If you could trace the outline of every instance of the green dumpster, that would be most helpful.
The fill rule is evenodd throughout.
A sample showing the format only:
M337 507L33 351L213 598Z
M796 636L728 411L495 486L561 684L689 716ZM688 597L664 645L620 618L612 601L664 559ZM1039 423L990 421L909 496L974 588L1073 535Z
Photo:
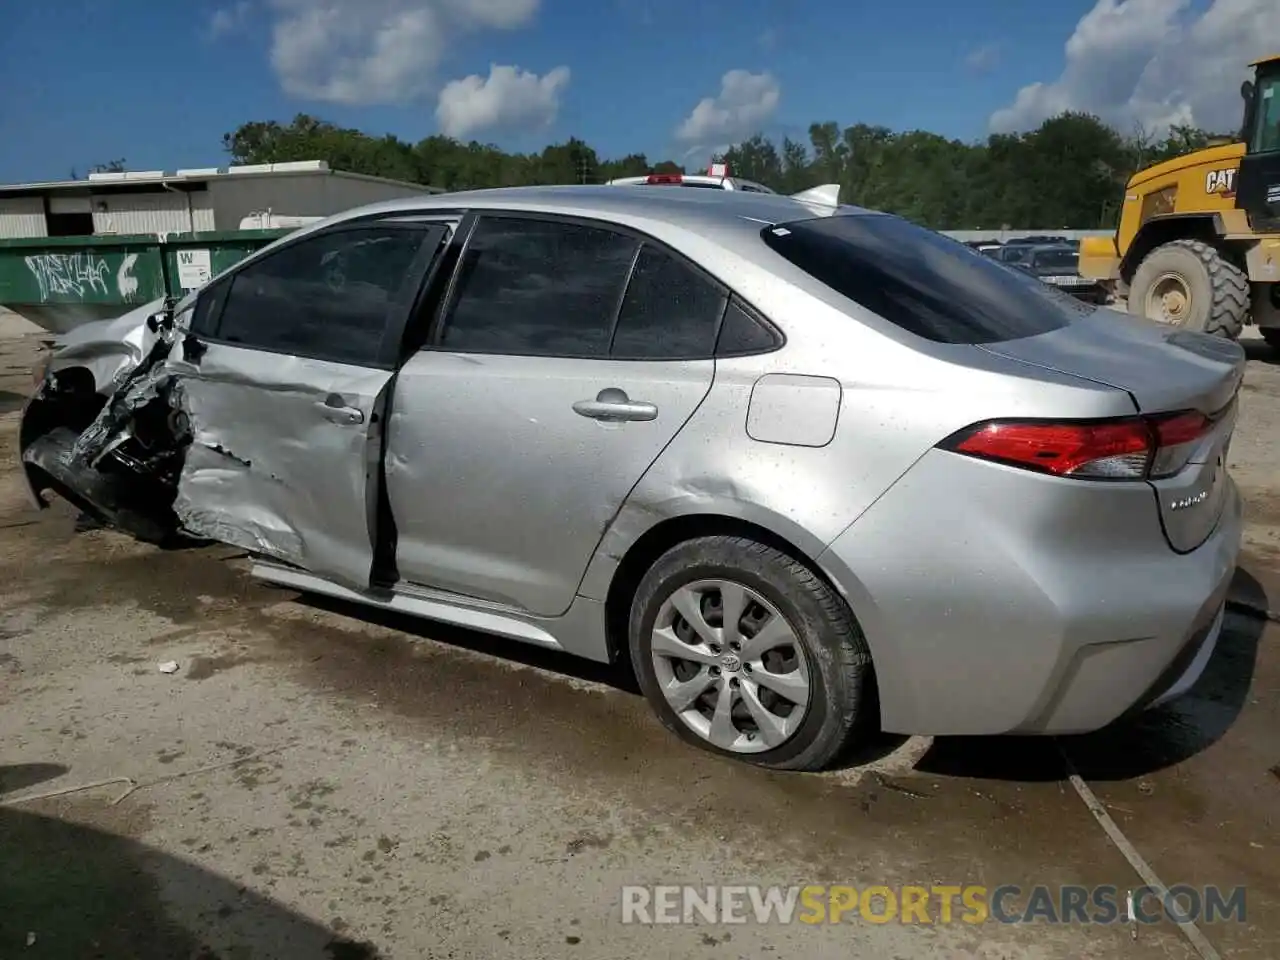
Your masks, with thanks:
M90 321L114 318L132 308L166 295L177 297L197 287L251 253L292 231L274 229L210 232L190 234L64 237L0 240L0 305L51 332L63 333Z
M292 231L284 229L209 232L168 236L158 250L163 258L170 295L177 297L201 286L213 276L218 275L255 251Z

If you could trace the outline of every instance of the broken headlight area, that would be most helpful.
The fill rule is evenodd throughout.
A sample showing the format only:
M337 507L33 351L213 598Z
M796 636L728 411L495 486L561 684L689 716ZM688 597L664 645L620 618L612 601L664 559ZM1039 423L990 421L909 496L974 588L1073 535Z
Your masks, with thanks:
M50 489L91 516L150 542L167 542L180 532L173 506L190 432L186 417L172 400L176 387L164 365L177 338L170 310L156 317L157 340L141 363L121 376L110 396L105 399L94 391L92 377L75 368L47 375L29 405L22 427L22 457L32 491L41 507L47 505L41 494Z

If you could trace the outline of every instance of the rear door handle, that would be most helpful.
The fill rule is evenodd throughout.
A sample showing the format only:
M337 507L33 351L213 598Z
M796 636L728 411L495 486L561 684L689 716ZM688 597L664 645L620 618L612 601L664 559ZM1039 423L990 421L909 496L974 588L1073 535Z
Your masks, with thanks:
M657 418L658 412L657 406L647 402L630 400L625 391L618 388L607 388L600 391L594 400L580 400L573 404L574 411L582 416L605 422L651 421Z
M344 425L358 425L364 422L365 418L363 411L358 408L349 406L341 395L334 393L327 396L325 400L316 405L327 420L334 423Z

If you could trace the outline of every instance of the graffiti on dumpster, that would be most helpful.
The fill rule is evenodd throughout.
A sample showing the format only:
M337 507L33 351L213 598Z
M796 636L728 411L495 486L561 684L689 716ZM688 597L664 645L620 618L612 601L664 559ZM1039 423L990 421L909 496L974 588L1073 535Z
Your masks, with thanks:
M86 291L105 296L108 292L106 280L111 271L105 260L90 253L77 252L68 254L47 253L25 257L25 264L38 283L42 303L52 296L65 297L69 296L86 297Z
M137 254L131 253L125 256L116 274L117 290L127 302L136 299L139 285L138 279L131 274L137 261Z

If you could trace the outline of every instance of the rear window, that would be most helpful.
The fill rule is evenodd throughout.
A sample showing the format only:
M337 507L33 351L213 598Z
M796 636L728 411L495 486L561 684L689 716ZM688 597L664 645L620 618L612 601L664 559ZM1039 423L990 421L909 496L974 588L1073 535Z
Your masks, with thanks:
M769 247L819 281L863 307L911 333L936 342L971 344L989 343L1029 337L1058 329L1093 309L1028 275L1003 267L960 243L894 216L877 215L835 215L766 228L760 233Z
M1037 267L1058 267L1075 269L1078 263L1078 252L1068 249L1064 250L1043 251L1036 253L1034 262Z

